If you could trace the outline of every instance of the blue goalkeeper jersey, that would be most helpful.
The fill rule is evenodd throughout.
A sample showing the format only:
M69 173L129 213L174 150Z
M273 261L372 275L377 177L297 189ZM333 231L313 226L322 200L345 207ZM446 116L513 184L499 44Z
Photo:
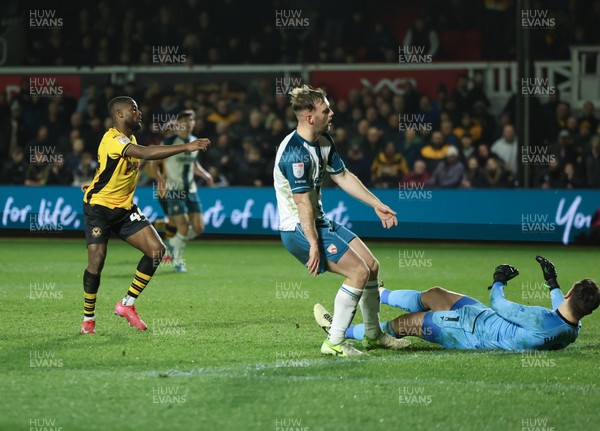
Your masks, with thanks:
M500 283L494 283L490 297L490 308L486 308L477 318L473 326L473 335L480 341L477 348L484 349L526 350L556 350L564 348L576 340L581 328L581 322L576 325L568 321L556 310L564 298L559 289L552 289L551 294L553 309L537 306L527 306L508 301L504 295L504 285Z

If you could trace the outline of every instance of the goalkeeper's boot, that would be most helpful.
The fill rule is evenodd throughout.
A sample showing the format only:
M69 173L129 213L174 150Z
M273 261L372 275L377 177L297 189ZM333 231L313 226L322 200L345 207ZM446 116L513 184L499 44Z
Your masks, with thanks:
M136 310L135 305L128 306L124 306L120 300L116 305L114 311L116 315L123 317L128 321L130 325L142 331L147 330L147 324L141 319Z
M381 333L377 338L373 339L370 338L365 335L362 342L366 351L379 348L382 349L398 350L406 348L412 344L408 340L404 339L397 339L386 333Z
M330 355L338 357L348 357L365 355L367 354L353 347L349 342L345 341L339 344L332 344L327 338L323 343L321 347L321 353L325 355Z
M332 317L330 314L320 303L315 304L313 309L314 317L318 325L328 334L330 330L332 322Z
M95 320L88 320L83 322L80 333L84 335L87 334L96 334L95 327Z

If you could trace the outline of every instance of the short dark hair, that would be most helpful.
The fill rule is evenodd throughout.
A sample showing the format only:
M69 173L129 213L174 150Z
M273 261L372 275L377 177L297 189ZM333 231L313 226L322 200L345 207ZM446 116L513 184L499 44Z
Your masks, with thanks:
M184 110L178 113L177 117L177 121L180 121L191 118L195 118L195 113L193 110L189 109L188 110Z
M113 117L116 111L117 107L133 100L131 97L127 96L117 96L110 100L107 105L109 114Z
M600 304L600 290L593 280L589 279L582 279L574 284L570 296L570 307L573 313L579 319L592 313Z
M293 88L289 93L290 97L290 103L295 113L298 113L307 110L311 111L315 109L315 104L320 101L322 102L326 99L326 94L324 90L320 88L314 88L311 86L306 84L302 86Z

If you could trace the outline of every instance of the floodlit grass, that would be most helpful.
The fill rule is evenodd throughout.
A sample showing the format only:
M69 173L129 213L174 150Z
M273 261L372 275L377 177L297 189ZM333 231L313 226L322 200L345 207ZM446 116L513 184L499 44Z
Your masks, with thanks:
M319 348L326 335L312 320L312 304L320 302L330 309L341 279L330 273L313 279L278 242L196 241L186 247L188 274L176 274L162 267L138 301L137 308L150 329L140 333L112 314L115 303L125 295L141 254L120 240L111 240L97 304L97 336L79 336L83 305L82 276L87 261L84 240L0 240L0 430L56 429L71 430L392 430L522 430L527 429L586 430L597 429L600 314L586 318L578 341L563 351L530 353L452 351L413 338L413 347L403 352L378 351L357 360L320 357ZM411 243L375 243L370 246L379 259L386 288L425 289L437 284L487 302L492 269L499 263L512 263L522 272L506 289L508 299L532 305L550 305L534 255L541 253L556 263L564 292L576 278L598 278L598 255L593 249L542 245L514 245ZM382 306L382 318L387 320L398 314L398 310Z

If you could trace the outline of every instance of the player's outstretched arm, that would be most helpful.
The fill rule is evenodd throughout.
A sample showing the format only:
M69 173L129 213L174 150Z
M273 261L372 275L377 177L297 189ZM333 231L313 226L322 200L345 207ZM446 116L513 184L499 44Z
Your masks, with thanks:
M309 272L312 276L317 276L320 262L320 254L318 244L318 235L316 229L314 218L314 211L309 194L310 193L297 193L293 194L294 201L297 206L301 226L310 246L309 255L309 259L306 265Z
M538 255L535 260L540 264L543 274L545 281L546 286L550 289L550 293L552 305L553 309L557 309L564 300L564 296L560 289L557 279L557 274L556 269L554 264L547 259L543 257Z
M205 138L201 138L183 145L163 146L157 146L145 147L137 145L129 145L125 152L124 156L133 157L146 160L157 160L166 158L184 152L192 152L200 150L205 151L210 144L210 140Z
M490 307L506 320L523 327L534 327L539 324L539 312L538 307L531 307L509 301L505 297L504 292L504 288L508 281L519 274L517 269L507 264L503 264L495 268L493 275L494 282L491 288L490 299Z
M338 174L331 175L331 177L338 186L347 193L358 200L372 207L381 221L384 228L390 228L399 224L396 216L396 212L383 203L372 193L371 193L357 177L346 169Z
M198 161L196 161L194 165L194 174L200 176L206 181L207 185L212 186L214 185L214 180L211 174L205 169L204 169Z

